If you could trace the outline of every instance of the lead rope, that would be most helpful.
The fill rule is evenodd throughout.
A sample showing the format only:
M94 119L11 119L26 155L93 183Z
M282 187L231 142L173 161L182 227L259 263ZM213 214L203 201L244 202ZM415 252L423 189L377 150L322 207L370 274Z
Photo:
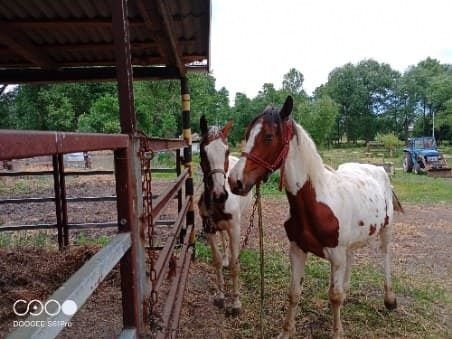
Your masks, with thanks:
M259 241L260 253L260 326L261 338L264 339L264 258L263 235L262 211L261 201L260 190L260 185L258 182L256 185L256 197L258 216Z

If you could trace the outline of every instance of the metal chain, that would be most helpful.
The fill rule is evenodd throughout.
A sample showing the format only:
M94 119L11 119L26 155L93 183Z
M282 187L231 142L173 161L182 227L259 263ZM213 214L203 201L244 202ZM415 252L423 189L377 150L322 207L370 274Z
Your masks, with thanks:
M260 319L260 326L261 338L264 339L265 335L264 330L264 256L263 229L262 210L260 190L260 183L257 183L256 188L256 201L258 213L258 222L259 238L260 260Z
M249 223L246 231L245 236L242 242L241 247L242 249L246 247L247 247L251 231L254 226L254 219L255 213L257 209L258 203L258 201L257 190L254 195L254 203L252 208L252 212L249 218Z
M159 329L159 316L155 313L155 308L158 302L158 294L155 288L155 284L157 277L157 273L155 269L155 264L157 256L154 247L154 243L155 233L153 216L152 191L151 161L154 154L146 142L146 137L143 135L140 140L140 146L139 155L141 163L142 188L143 204L143 214L141 217L143 223L147 229L148 241L149 276L150 280L151 288L149 303L148 314L150 321L150 327L153 332Z

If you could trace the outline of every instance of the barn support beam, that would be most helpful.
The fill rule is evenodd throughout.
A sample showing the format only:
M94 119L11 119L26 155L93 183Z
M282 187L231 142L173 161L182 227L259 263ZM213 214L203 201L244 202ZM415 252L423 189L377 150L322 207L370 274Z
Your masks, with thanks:
M194 225L194 207L193 198L194 192L193 183L192 146L192 140L190 118L190 97L188 83L188 79L182 76L181 81L182 118L183 137L187 144L188 145L184 148L183 155L184 166L189 172L189 176L187 179L185 189L186 199L190 199L186 220L186 228L181 231L181 241L183 244L183 239L185 235L187 229L189 225ZM192 242L195 240L191 238Z
M133 85L133 68L132 70L127 0L112 0L112 8L113 32L114 37L120 113L120 124L122 133L129 133L129 147L115 151L115 168L119 232L130 232L132 245L121 261L121 277L123 316L123 328L135 328L138 336L144 335L145 329L144 299L147 280L145 266L144 230L141 230L142 224L139 219L142 213L141 170L138 157L139 145L139 140L134 138L136 130L136 118L134 106Z

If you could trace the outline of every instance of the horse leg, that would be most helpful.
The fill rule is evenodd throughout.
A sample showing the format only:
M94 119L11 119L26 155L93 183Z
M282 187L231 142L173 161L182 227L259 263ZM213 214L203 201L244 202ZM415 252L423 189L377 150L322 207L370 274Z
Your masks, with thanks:
M230 265L230 269L233 285L233 299L232 314L235 315L239 314L241 309L241 305L239 289L239 279L240 265L239 261L240 243L240 223L236 222L232 222L231 225L232 227L228 228L229 238L229 244L231 251Z
M344 282L346 273L347 259L347 253L345 248L336 248L332 254L330 258L331 266L331 275L329 293L329 298L331 305L333 313L333 338L336 339L341 338L343 331L340 315L342 305L345 298L344 287Z
M217 288L218 290L215 296L214 300L214 304L220 308L224 308L224 281L222 269L222 257L220 252L218 249L216 241L216 237L215 233L207 233L207 240L211 248L213 260L213 264L215 268L217 277Z
M282 339L288 338L294 332L295 328L295 316L297 309L298 302L301 294L301 286L304 275L305 262L307 258L307 254L297 246L295 242L290 242L290 252L289 252L291 267L291 281L289 293L289 306L283 326L283 330L277 338Z
M344 279L344 291L346 295L349 293L350 288L351 270L353 259L353 254L351 250L349 249L348 248L346 255L346 267Z
M380 233L381 247L384 257L385 284L384 285L385 292L384 301L385 306L388 310L392 310L397 308L397 303L395 294L392 290L391 269L391 262L392 252L391 248L392 238L392 230L389 224L386 227L382 229Z
M222 264L225 268L229 267L229 252L227 240L227 235L226 231L221 231L221 237L223 249L223 255Z

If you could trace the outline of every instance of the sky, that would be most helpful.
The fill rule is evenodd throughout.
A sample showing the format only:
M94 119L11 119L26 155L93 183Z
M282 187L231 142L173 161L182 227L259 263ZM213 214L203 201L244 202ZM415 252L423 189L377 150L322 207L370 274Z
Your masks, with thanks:
M259 0L212 0L211 53L210 69L215 78L217 88L226 87L229 91L232 102L236 92L243 92L249 97L254 97L266 82L272 82L277 89L281 87L283 75L291 68L295 68L304 74L304 89L310 94L320 85L327 82L329 72L349 62L356 63L364 59L371 59L390 64L392 68L402 72L428 57L436 58L442 63L452 63L452 1L448 0Z

